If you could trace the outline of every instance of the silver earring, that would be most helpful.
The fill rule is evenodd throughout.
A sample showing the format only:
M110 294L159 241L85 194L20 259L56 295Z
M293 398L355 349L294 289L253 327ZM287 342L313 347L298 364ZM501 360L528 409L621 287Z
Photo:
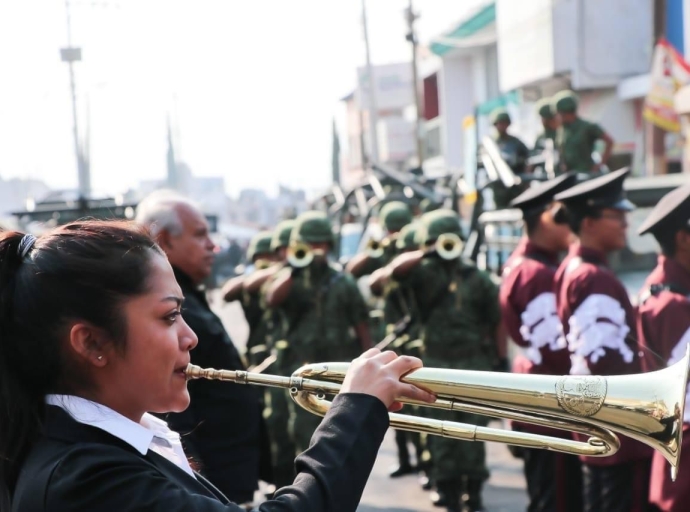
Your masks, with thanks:
M97 358L99 361L103 359L103 356L101 355L100 354Z

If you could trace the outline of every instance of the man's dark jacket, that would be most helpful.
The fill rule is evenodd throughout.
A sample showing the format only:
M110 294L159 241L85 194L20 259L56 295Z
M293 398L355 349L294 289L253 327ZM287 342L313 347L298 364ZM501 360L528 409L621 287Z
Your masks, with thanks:
M182 413L166 415L165 419L171 428L182 435L183 444L188 455L198 459L201 465L200 471L232 501L242 501L257 488L261 450L260 445L260 432L262 420L262 409L259 390L255 387L218 381L195 380L187 383L191 399L190 407ZM178 269L173 270L185 298L182 308L182 317L198 337L198 344L191 352L191 363L199 366L232 370L245 369L239 354L226 331L219 317L212 312L203 291L186 275Z

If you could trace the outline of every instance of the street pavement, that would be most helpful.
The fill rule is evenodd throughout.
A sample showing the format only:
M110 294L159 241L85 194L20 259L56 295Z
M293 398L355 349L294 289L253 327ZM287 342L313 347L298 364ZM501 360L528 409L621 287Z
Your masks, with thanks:
M419 485L416 476L412 475L394 479L388 478L388 473L397 461L393 430L390 430L383 444L362 499L358 512L429 512L442 510L431 505L428 492L423 491ZM526 510L527 500L521 462L511 456L505 445L494 443L487 443L487 455L491 476L484 488L484 502L487 512L520 512ZM211 295L211 305L223 321L235 344L241 349L246 343L248 328L239 304L223 304L216 290ZM494 421L489 425L500 429L501 421Z

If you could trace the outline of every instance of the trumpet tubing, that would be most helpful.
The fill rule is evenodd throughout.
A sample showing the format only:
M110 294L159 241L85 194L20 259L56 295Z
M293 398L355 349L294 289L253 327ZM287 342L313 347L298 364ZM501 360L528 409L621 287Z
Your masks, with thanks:
M402 398L401 402L521 421L589 435L589 439L585 442L394 413L390 414L390 424L393 428L470 441L490 441L588 456L601 457L613 455L621 447L617 434L623 434L650 446L662 454L672 466L672 476L675 481L680 455L683 415L690 357L690 346L684 358L677 363L663 370L642 374L607 377L599 376L572 376L524 375L464 370L419 368L400 379L437 395L435 404L421 403ZM305 365L289 377L284 377L240 371L205 369L190 365L186 371L188 379L206 378L248 384L287 388L295 402L312 413L323 416L331 406L326 397L337 393L349 367L348 362Z

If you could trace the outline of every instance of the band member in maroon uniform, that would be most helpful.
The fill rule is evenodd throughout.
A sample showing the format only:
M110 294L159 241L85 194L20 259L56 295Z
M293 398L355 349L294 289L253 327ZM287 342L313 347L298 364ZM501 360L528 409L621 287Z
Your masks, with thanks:
M678 361L683 357L690 339L690 183L674 190L662 198L639 229L639 234L652 233L658 242L662 253L658 259L658 265L648 277L639 297L638 310L637 335L643 350L642 366L646 372L661 369ZM684 478L673 483L666 460L656 453L653 458L650 485L650 501L664 512L686 511L690 506L690 488L687 484L690 472L690 410L686 407L684 418L684 434L679 471Z
M563 206L553 200L554 195L571 187L577 178L572 172L528 189L510 203L522 211L526 235L508 260L504 268L499 296L503 321L507 332L515 343L524 349L523 356L517 356L513 372L558 375L568 374L570 367L570 355L562 333L562 329L556 309L556 298L553 290L555 273L558 266L560 252L567 251L572 237ZM526 477L530 512L582 511L580 460L575 456L540 449L524 449L519 452L524 461L524 472ZM538 434L571 438L569 432L529 424L513 423L513 429Z
M627 212L635 208L624 196L623 182L630 169L622 169L579 184L554 197L566 205L570 226L579 239L557 271L555 285L557 308L571 356L570 375L615 375L639 373L641 369L635 332L635 314L625 288L609 267L607 261L608 254L626 247ZM621 449L611 457L583 457L584 511L631 512L647 510L649 473L652 453L650 448L629 438L621 437Z

